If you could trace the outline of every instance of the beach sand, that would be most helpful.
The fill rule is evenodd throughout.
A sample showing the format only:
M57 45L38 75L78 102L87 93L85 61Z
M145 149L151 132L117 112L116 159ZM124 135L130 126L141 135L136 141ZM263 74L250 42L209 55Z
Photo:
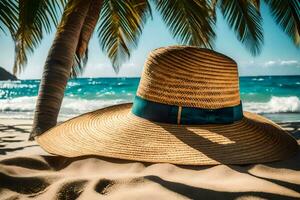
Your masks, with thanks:
M170 164L152 164L90 156L75 158L67 158L50 155L44 151L33 141L27 141L32 122L28 120L0 119L0 199L73 199L77 198L82 199L169 199L300 199L300 152L292 158L282 161L265 164L247 165L225 165L196 167L178 166ZM281 125L287 130L300 142L300 123L285 123Z

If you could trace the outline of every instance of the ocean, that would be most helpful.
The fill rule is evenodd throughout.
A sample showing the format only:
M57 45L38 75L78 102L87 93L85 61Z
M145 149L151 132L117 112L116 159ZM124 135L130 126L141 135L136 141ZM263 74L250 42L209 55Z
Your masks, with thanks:
M300 76L259 76L255 77L240 77L240 92L244 110L260 114L277 122L281 122L300 121ZM131 102L135 95L139 82L139 78L80 78L69 80L60 112L59 116L59 120L65 120L83 113L108 106L126 102ZM0 122L2 118L27 118L32 119L40 81L38 80L19 80L17 81L0 81Z

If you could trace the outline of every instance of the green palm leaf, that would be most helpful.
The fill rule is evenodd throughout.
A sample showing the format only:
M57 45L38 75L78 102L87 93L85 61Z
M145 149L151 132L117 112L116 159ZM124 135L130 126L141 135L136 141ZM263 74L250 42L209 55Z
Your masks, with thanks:
M293 40L295 45L299 47L300 45L300 35L299 37L300 31L300 1L298 0L265 0L266 4L268 4L271 10L271 14L272 14L276 22L289 37Z
M58 14L61 10L65 2L64 0L59 1L53 0L19 0L19 10L18 25L18 29L14 35L15 47L15 61L13 69L14 74L20 72L27 62L27 55L33 52L35 48L39 45L43 37L43 32L50 33L52 28L56 26L58 22Z
M261 16L257 7L253 2L253 0L219 0L219 4L222 13L225 18L228 22L229 26L236 32L237 37L254 56L260 53L263 42L263 33L262 26L261 22L262 20Z
M150 6L147 0L104 0L101 12L100 19L100 24L98 28L98 35L101 47L105 51L112 62L113 68L117 73L122 62L129 58L132 50L137 46L139 38L142 32L143 27L146 22L147 18L151 15L151 11Z
M211 7L206 0L159 0L155 1L157 9L161 14L163 19L170 30L173 36L180 42L184 44L194 45L199 46L212 47L214 37L215 37L214 29L213 28L215 24L214 16L212 13Z
M16 31L18 22L17 21L18 8L17 7L17 2L12 0L1 0L0 3L0 30L5 33L7 32L4 30L7 30L12 34Z

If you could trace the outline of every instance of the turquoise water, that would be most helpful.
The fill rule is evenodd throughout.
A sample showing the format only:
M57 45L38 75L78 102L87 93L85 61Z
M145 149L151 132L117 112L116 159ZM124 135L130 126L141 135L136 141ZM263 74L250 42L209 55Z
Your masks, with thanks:
M240 91L243 104L245 110L261 114L277 122L288 121L300 121L300 76L261 76L257 77L240 77ZM77 115L86 112L111 105L132 101L139 83L139 78L80 78L78 79L73 79L68 82L67 88L60 115L60 119L63 120ZM4 81L0 82L0 117L32 118L40 80L19 80L17 81Z

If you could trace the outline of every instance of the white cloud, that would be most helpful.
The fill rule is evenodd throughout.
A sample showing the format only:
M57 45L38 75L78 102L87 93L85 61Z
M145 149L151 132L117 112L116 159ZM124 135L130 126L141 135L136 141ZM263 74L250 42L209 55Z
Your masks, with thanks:
M253 60L255 61L248 59L250 60L244 61L240 61L239 64L239 74L243 76L247 76L252 75L250 76L265 75L296 75L300 74L300 60L292 59L287 59L267 60L263 61Z
M264 67L282 66L298 67L296 68L300 67L300 61L296 60L269 60L271 61L267 61L264 63L263 64Z
M264 63L263 66L267 67L272 66L277 62L275 61L268 61Z
M280 65L292 65L296 64L297 65L298 64L299 66L299 61L295 60L285 60L287 61L284 60L280 62Z

